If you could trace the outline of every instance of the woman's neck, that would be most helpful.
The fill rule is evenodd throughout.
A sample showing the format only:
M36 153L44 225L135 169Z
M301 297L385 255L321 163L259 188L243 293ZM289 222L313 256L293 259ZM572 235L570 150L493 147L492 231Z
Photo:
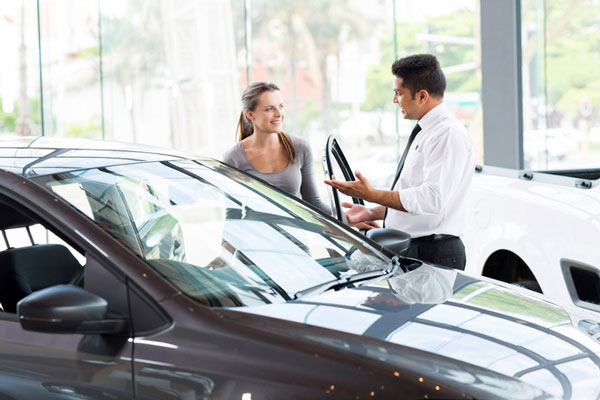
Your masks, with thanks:
M260 147L279 147L280 144L278 134L276 133L267 133L260 131L255 131L248 139L249 145L255 147L253 146Z

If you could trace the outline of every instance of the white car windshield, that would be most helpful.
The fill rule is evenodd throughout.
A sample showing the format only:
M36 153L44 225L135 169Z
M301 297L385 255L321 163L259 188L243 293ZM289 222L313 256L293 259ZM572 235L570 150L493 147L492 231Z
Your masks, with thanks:
M291 197L274 188L214 160L178 161L129 164L67 172L41 177L40 182L92 219L107 232L126 245L185 293L210 306L244 306L288 301L297 292L356 272L355 260L369 260L369 270L385 269L389 260L357 235ZM351 256L355 252L361 253L361 257Z

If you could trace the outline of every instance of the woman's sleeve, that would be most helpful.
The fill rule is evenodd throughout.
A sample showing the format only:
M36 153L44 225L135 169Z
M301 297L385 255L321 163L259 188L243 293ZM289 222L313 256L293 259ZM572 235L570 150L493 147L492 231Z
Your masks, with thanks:
M326 213L331 214L331 207L321 200L316 186L313 163L313 155L308 143L305 142L301 154L302 161L301 172L302 179L300 191L302 199L310 203L319 208Z
M236 153L235 149L235 145L234 147L229 149L223 154L222 159L223 162L231 166L238 167L236 160L235 153Z

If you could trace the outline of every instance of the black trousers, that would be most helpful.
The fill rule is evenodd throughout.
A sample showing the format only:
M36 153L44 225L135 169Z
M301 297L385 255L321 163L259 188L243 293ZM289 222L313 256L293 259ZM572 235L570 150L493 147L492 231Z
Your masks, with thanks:
M466 262L466 257L464 244L460 238L456 236L438 234L415 238L412 238L410 246L406 256L411 258L415 258L423 261L442 265L461 270L464 270Z

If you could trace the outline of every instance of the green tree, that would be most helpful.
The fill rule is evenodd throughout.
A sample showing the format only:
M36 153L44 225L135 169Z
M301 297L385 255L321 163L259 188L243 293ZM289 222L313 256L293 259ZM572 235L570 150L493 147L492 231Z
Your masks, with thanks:
M548 27L560 25L561 30L552 31L548 33L546 52L547 83L548 103L554 105L559 113L573 120L580 118L580 105L582 98L588 97L594 106L590 119L593 124L600 119L600 59L598 55L600 51L600 31L591 28L598 24L598 15L600 15L600 4L596 1L580 1L567 2L549 1ZM564 22L568 15L568 23Z
M101 118L99 114L94 114L89 120L84 123L76 123L69 126L66 130L64 135L67 137L73 137L95 139L100 139L102 135L102 131Z
M442 36L468 38L476 38L474 19L479 16L474 16L472 11L463 9L449 14L427 18L425 22L405 23L397 25L398 37L397 44L399 57L417 53L432 53L437 56L442 67L447 67L472 62L479 59L475 52L475 46L461 44L428 42L418 39L418 34L425 33ZM380 111L393 109L392 97L392 81L391 66L394 60L393 41L393 33L390 28L382 36L380 43L380 50L381 56L380 63L371 67L368 71L367 88L367 97L365 103L360 106L362 111ZM446 75L448 84L447 91L462 92L478 91L480 86L477 71L475 69Z
M143 93L154 84L157 76L164 77L166 69L166 59L160 3L140 0L127 0L127 10L120 17L104 17L102 22L103 30L102 34L105 81L116 80L118 88L125 92L126 88L130 87L132 91L131 99L139 99L142 103L144 98ZM137 136L135 117L133 107L130 111L134 142ZM143 104L133 105L143 107Z
M523 49L524 74L527 79L524 87L525 109L532 110L530 119L525 120L529 127L541 129L546 126L552 128L574 126L584 131L588 128L600 124L600 60L597 56L600 50L600 33L597 28L600 11L600 3L592 0L524 0L522 7L524 32L526 32ZM592 103L591 115L581 113L583 100ZM582 120L588 123L581 124Z
M14 102L14 110L8 113L3 111L3 101L0 97L0 132L16 133L18 117L19 106L18 102ZM39 127L41 124L41 119L40 98L33 98L29 100L30 108L30 118L33 123L34 127Z
M15 133L16 131L16 123L18 116L16 109L15 111L8 113L3 111L3 101L0 97L0 132L4 132Z
M252 21L255 38L253 55L257 64L271 66L269 73L273 80L284 81L286 72L291 74L293 97L296 95L296 71L298 65L303 64L308 67L312 84L320 90L322 106L321 123L324 130L329 130L336 122L337 116L331 105L331 80L327 70L327 60L330 56L339 57L342 45L349 40L367 36L375 28L377 21L369 20L353 9L352 4L344 0L317 1L301 2L290 0L282 0L275 2L268 0L253 1ZM273 63L282 58L287 61Z

